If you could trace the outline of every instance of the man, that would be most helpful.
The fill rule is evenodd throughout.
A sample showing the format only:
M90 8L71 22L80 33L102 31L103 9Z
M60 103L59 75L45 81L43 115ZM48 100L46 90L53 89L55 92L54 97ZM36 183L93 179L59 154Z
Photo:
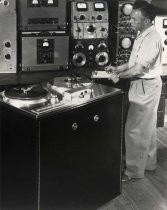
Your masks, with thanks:
M152 23L155 17L155 10L152 5L145 1L136 1L133 6L133 10L131 14L131 24L139 33L136 39L135 39L129 62L123 65L117 67L111 66L106 67L106 71L111 71L117 74L111 74L111 79L115 82L117 82L118 78L131 78L131 82L129 92L129 97L130 107L129 107L127 119L125 127L126 160L126 169L123 177L123 181L128 181L134 178L143 178L145 170L156 170L156 135L157 113L158 106L160 98L162 83L160 76L162 67L161 64L161 60L162 48L160 36Z

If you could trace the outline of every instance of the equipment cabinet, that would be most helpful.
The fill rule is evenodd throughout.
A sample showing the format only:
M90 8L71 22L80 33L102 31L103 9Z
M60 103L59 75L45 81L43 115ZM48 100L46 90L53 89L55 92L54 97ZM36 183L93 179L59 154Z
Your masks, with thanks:
M33 116L29 113L2 103L0 108L1 120L1 210L52 210L91 210L96 209L117 196L121 193L121 160L122 146L123 104L124 96L122 91L112 94L95 101L69 109L58 112L54 112L39 118Z

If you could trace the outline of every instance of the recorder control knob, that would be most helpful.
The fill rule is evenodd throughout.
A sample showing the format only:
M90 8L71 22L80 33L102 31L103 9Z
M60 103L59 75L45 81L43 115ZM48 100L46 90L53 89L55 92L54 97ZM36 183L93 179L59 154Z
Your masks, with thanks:
M78 124L77 123L73 123L72 126L72 130L76 131L78 128Z
M97 122L101 119L100 118L99 115L95 115L94 117L94 121Z

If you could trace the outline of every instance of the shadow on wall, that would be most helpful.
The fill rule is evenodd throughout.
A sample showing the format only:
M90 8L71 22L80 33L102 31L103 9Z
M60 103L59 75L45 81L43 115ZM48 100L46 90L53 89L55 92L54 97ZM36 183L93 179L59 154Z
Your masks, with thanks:
M157 7L158 11L158 13L163 14L167 14L167 1L165 0L150 0L151 3L156 7Z

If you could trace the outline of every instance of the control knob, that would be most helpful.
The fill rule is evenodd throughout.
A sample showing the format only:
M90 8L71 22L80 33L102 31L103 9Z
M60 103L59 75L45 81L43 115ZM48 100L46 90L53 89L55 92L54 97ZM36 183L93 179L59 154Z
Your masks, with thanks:
M76 50L81 51L83 48L84 50L84 48L83 44L79 42L78 44L77 42L77 45L75 47Z
M88 28L87 29L88 33L92 34L93 33L95 32L96 28L94 25L90 25L86 27Z
M93 46L92 44L88 46L88 50L91 51L95 50L94 49L94 44Z
M81 28L79 27L77 27L76 32L79 33L81 32Z
M85 21L85 16L84 15L80 15L79 19L83 21L84 19Z
M5 57L8 61L9 60L11 59L11 55L10 54L6 54Z
M3 1L4 6L9 6L9 2L5 0L4 3Z
M5 42L5 47L10 48L11 47L11 43L9 42Z
M107 31L106 30L106 28L102 27L101 27L100 31L103 32Z
M97 18L97 20L102 20L103 16L102 18L102 15L98 15Z
M98 49L102 51L106 49L107 47L106 43L103 42L98 45Z

